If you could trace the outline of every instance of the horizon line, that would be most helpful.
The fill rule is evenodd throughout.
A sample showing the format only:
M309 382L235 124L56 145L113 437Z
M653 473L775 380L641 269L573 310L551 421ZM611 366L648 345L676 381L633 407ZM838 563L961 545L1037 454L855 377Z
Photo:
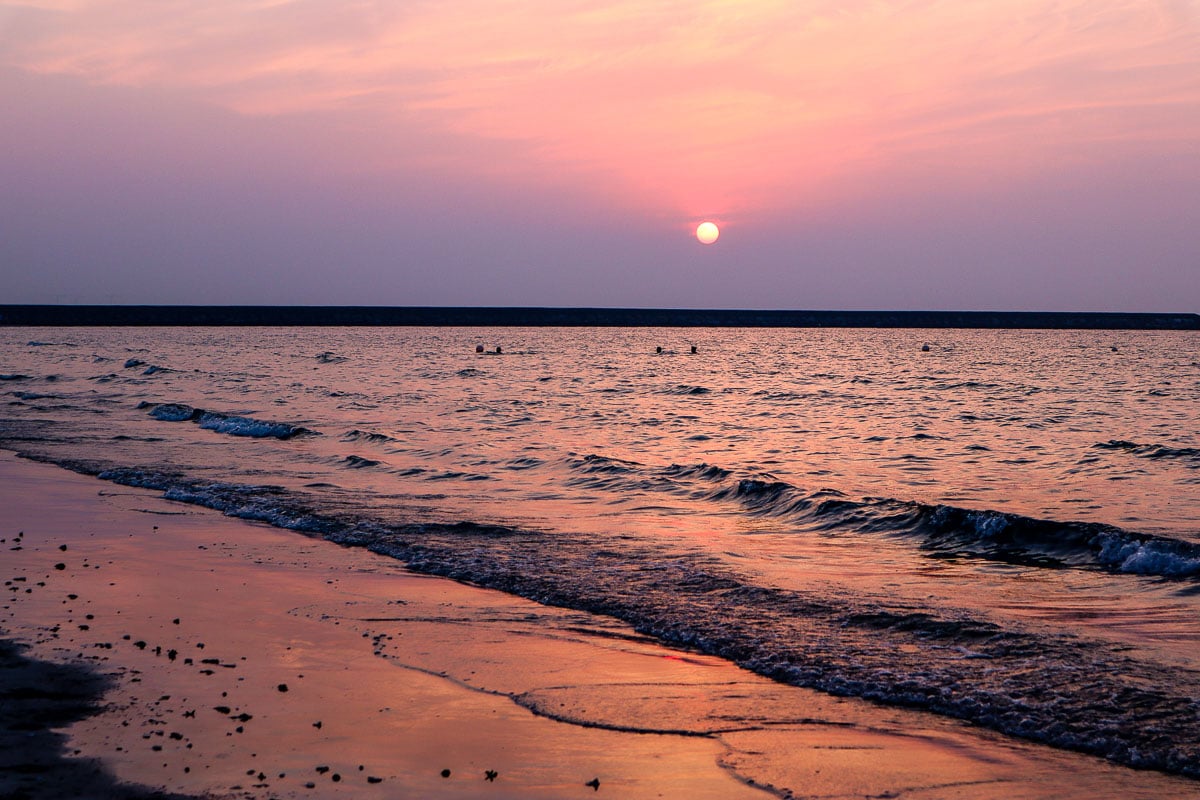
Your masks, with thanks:
M1200 313L1184 312L916 310L838 310L525 306L384 306L116 304L0 304L0 327L228 326L269 327L336 326L529 327L806 327L1160 330L1200 330Z

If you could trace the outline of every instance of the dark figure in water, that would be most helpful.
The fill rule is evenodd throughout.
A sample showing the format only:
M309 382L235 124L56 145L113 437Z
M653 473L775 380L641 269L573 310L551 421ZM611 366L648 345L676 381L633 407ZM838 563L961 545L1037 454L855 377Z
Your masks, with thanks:
M658 354L662 354L663 350L662 346L658 346L657 348L656 346L656 353Z
M923 352L929 352L931 349L930 345L926 343L922 345L922 348L921 348Z
M697 347L696 345L692 345L690 349L691 354L697 354Z
M484 347L482 344L478 344L475 351L477 353L483 353L484 351Z
M496 354L501 354L502 352L502 348L498 345L497 344L495 351Z

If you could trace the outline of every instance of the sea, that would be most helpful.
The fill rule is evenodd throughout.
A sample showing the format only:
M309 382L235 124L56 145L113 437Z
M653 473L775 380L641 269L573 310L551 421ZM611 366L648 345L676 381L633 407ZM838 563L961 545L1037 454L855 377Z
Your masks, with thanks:
M1101 756L1120 764L1200 777L1200 332L717 328L335 328L115 327L109 328L0 328L0 446L37 460L281 528L394 557L416 570L623 620L671 645L714 654L781 682L952 717L1020 738Z

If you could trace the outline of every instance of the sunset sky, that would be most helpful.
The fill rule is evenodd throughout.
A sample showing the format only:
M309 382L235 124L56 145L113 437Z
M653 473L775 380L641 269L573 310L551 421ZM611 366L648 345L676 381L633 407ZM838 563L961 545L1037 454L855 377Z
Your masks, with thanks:
M384 0L0 0L0 302L723 307L730 308L1200 311L1200 0L810 1ZM720 240L706 247L693 232L704 219L720 225Z

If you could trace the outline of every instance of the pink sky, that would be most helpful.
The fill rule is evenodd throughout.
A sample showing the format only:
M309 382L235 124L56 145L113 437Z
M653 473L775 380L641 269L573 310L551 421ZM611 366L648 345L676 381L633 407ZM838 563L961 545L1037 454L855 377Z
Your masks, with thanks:
M1200 6L1191 0L1152 2L609 2L531 0L436 2L32 0L0 4L0 269L6 301L1049 309L1195 311L1200 304ZM703 248L690 233L705 218L722 224L720 242Z

